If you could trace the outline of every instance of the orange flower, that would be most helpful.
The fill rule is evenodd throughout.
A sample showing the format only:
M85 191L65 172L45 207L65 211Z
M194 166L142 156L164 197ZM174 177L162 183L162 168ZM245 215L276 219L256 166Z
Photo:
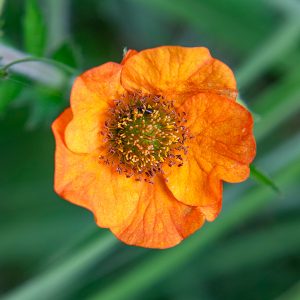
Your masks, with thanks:
M202 226L205 220L213 221L221 211L222 193L222 180L233 183L244 181L249 175L249 166L255 155L256 147L252 131L253 121L251 114L243 107L235 102L237 96L236 83L233 73L225 64L211 57L208 49L199 47L191 48L172 46L165 46L139 52L129 49L121 64L110 62L87 71L76 79L71 94L71 108L66 109L54 122L52 126L56 141L55 191L62 197L73 203L84 207L92 211L99 226L109 228L119 239L128 244L152 248L168 248L177 244Z

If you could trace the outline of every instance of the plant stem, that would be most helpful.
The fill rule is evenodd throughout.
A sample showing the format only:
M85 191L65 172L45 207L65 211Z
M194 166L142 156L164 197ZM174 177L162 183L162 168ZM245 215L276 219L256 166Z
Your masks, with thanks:
M22 63L31 62L33 61L42 62L53 65L72 75L76 73L78 71L73 68L62 63L51 59L39 57L27 57L19 59L18 59L11 62L5 65L0 69L5 73L7 72L9 68L15 65Z

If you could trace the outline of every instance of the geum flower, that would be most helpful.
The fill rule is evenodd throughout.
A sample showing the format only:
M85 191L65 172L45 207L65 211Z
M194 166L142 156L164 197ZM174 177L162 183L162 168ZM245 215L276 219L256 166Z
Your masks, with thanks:
M249 175L249 166L255 155L256 147L252 131L253 121L251 114L235 101L237 96L236 82L232 71L223 63L212 57L207 49L202 47L190 48L174 46L165 46L139 52L132 50L128 51L121 64L110 62L87 71L76 79L71 94L71 108L66 109L53 123L53 129L56 141L55 190L62 197L75 204L85 207L93 212L97 223L101 227L108 227L121 240L127 244L153 248L166 248L174 246L201 227L206 220L213 221L221 211L222 197L222 181L233 183L245 180Z

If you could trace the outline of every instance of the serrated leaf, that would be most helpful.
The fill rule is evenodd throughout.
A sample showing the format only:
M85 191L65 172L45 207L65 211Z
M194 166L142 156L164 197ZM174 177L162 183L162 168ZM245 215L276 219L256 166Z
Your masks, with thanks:
M40 8L36 0L27 0L25 6L25 15L23 24L24 30L24 42L25 50L31 54L38 56L42 56L45 50L46 42L47 37L46 36L47 32L46 27L42 13Z
M252 164L250 167L251 175L251 177L255 179L257 181L272 188L276 193L280 193L280 189L279 188L273 180L267 175L263 172L261 170L257 169L257 167Z

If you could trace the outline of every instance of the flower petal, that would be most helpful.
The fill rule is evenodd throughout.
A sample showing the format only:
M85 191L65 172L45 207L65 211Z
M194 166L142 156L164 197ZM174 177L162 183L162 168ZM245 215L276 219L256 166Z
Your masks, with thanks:
M198 154L193 151L191 147L188 152L187 156L183 157L183 165L180 167L175 166L171 167L167 166L164 167L165 178L167 179L167 186L177 200L187 205L197 206L199 209L205 216L208 221L213 221L220 212L222 204L222 185L221 180L217 177L214 168L208 172L204 171L198 161Z
M166 248L171 247L177 244L202 226L204 222L204 216L198 208L192 207L179 202L175 199L168 189L163 179L157 176L153 185L148 183L145 183L140 195L140 200L137 205L135 213L121 226L111 228L112 232L121 240L126 243L132 245L136 245L149 248Z
M107 110L111 101L124 91L120 85L120 75L121 65L114 63L108 63L92 69L84 73L77 78L73 86L71 94L71 106L74 117L66 129L66 141L68 148L77 153L89 153L101 146L102 139L99 133L106 118Z
M253 134L253 119L251 113L247 111L244 107L235 102L229 100L225 97L213 94L199 94L187 100L181 108L186 112L188 121L186 125L195 138L191 140L193 144L193 151L197 153L197 160L202 169L209 174L213 169L219 178L228 182L240 182L246 179L249 175L249 165L255 157L256 150L256 146Z
M77 154L69 150L65 144L64 135L65 128L72 118L72 113L70 109L67 109L56 119L52 126L56 142L55 165L55 181L54 186L55 190L60 196L77 205L83 206L93 212L99 226L104 227L116 226L123 223L134 212L139 201L139 190L142 186L134 181L116 173L110 166L100 164L96 155L88 154Z
M146 247L165 248L173 246L202 226L204 219L203 214L196 208L179 203L167 189L162 179L156 178L154 185L143 182L137 182L122 175L116 174L108 167L98 163L97 158L88 154L76 154L67 149L64 139L65 128L72 118L72 111L68 109L58 117L52 126L56 141L55 191L61 196L74 204L82 206L90 210L94 213L98 225L102 227L109 227L122 240L127 243Z
M125 54L121 62L122 65L124 65L128 59L137 54L139 52L133 49L128 49L128 50Z
M225 95L235 100L237 94L236 89L236 82L233 74L229 67L217 60L211 57L208 49L202 47L188 48L176 46L164 46L142 51L128 59L125 64L121 74L121 80L122 84L126 90L131 91L141 90L146 93L163 95L177 101L179 106L185 99L184 94L196 94L200 92L211 92Z
M237 89L236 81L233 73L231 69L226 65L222 62L216 59L212 58L210 62L206 64L199 70L192 75L189 79L190 84L189 88L197 93L199 92L212 93L225 96L231 100L235 100L238 94Z

